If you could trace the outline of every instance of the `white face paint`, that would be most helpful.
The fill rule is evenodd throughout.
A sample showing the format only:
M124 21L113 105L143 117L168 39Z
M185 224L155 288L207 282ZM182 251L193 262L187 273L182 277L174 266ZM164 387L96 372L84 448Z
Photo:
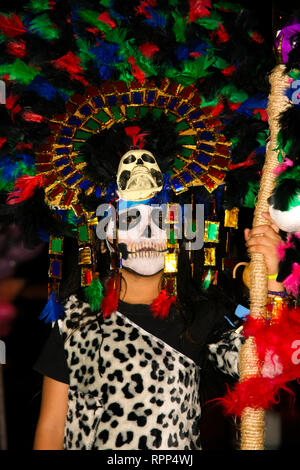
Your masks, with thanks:
M158 207L155 208L148 205L140 204L136 206L121 210L119 214L118 247L122 254L122 266L130 269L138 274L149 276L156 274L164 268L164 255L167 250L166 231L162 229L163 213ZM107 245L112 252L113 234L113 222L111 219L107 227Z
M152 197L163 188L163 175L152 153L144 149L142 150L130 150L122 156L118 169L117 176L118 195L124 200L135 201L140 201L148 199Z

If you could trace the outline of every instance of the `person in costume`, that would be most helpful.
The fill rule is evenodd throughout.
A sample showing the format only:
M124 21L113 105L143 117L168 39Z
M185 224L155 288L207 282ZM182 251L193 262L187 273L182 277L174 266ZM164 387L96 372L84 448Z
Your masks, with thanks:
M2 61L0 72L6 86L7 102L1 106L0 151L0 168L3 181L1 217L6 223L16 221L23 227L26 246L33 247L42 239L49 242L49 300L41 317L54 324L49 342L36 367L46 376L41 413L36 436L35 448L188 449L201 447L197 421L200 414L199 389L200 369L209 343L211 361L236 376L237 355L241 337L234 331L241 325L234 315L235 303L223 282L236 260L233 232L238 229L238 208L254 206L268 131L266 108L268 90L265 77L273 65L268 45L260 33L256 17L237 5L219 1L103 0L89 0L40 2L30 0L19 14L3 12L0 16ZM195 226L197 205L204 205L204 249L191 250L192 238L176 238L176 225L183 222L172 209L173 203L192 206L190 225ZM277 276L277 230L274 226L246 234L250 254L254 249L265 254L270 276ZM269 284L271 291L282 291L275 278ZM166 207L166 211L154 209L153 204ZM108 222L103 238L103 222L106 218Z
M193 297L188 303L185 292L180 292L177 299L166 295L164 286L164 266L168 252L168 238L161 206L154 201L160 196L163 179L154 155L146 149L132 149L121 157L116 178L117 184L118 220L116 237L113 218L109 208L105 213L106 221L101 217L96 229L97 237L102 238L104 225L107 247L111 253L122 256L122 267L115 276L112 270L106 284L106 292L99 311L93 313L87 303L72 295L65 301L65 316L55 324L50 338L35 368L45 375L41 412L35 439L35 449L85 449L114 450L173 449L182 450L201 449L199 422L201 411L199 394L200 388L200 368L206 351L210 360L223 372L237 378L238 351L242 342L242 335L224 319L224 307L206 298L199 290L188 290ZM271 276L278 270L276 246L280 240L276 226L266 226L245 233L249 252L264 253ZM282 286L270 279L269 289L282 290ZM99 206L96 214L103 216L105 211ZM124 172L129 172L123 185ZM218 336L217 343L208 344ZM125 168L130 164L130 172Z

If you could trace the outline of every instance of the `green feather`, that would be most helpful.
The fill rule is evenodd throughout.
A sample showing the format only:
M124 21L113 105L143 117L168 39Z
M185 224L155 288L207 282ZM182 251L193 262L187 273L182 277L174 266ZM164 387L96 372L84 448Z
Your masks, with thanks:
M112 29L111 27L102 21L97 19L99 16L99 12L98 12L91 10L78 10L78 16L80 17L86 22L94 26L100 30L103 31L105 35Z
M213 5L215 6L213 7L224 10L228 10L236 12L240 12L243 8L242 6L236 3L224 2L220 2Z
M110 7L111 3L111 0L100 0L100 2L98 2L106 8Z
M105 35L105 39L109 42L112 42L117 44L121 46L120 47L126 42L126 38L127 32L128 32L126 28L110 28Z
M234 84L228 84L220 91L223 96L233 103L239 103L244 101L248 98L248 94L245 91L237 89Z
M34 68L29 66L19 59L17 59L14 63L10 64L6 64L0 65L0 76L8 74L11 80L15 80L20 83L27 85L33 80L36 75L40 74L40 71Z
M29 0L29 3L25 6L24 7L29 9L33 11L34 12L38 13L43 11L50 10L49 1L47 0Z
M94 55L88 50L92 47L90 43L81 38L77 37L76 39L76 43L78 48L78 55L80 58L82 67L85 68L88 62L95 59Z
M269 130L267 129L258 133L256 137L256 141L261 145L259 146L265 146L268 138L270 134Z
M183 61L183 70L171 69L166 69L166 76L171 79L185 86L189 85L201 78L210 74L207 70L214 61L214 58L208 55L198 57L196 60Z
M86 299L90 305L92 311L98 311L100 310L100 306L103 298L103 287L99 279L96 279L92 281L90 285L84 288L84 294Z
M243 206L249 208L254 208L256 204L257 200L257 197L259 189L259 184L258 182L254 183L253 182L249 182L248 185L248 192L246 193L244 201Z
M293 179L300 182L300 167L298 166L294 166L296 167L292 167L287 170L282 172L277 176L276 181L279 182L280 182L286 179Z
M174 33L177 42L181 43L185 43L186 41L186 36L187 18L184 19L181 15L177 15L179 14L173 12L172 15L174 20L174 24L172 29Z
M214 66L217 68L222 70L226 68L229 64L229 63L222 58L218 57L215 58Z
M47 14L43 14L38 16L37 16L30 22L29 29L32 33L38 32L44 39L49 40L58 39L59 37L59 31L57 27L52 23L48 15Z
M221 16L215 11L212 11L210 16L208 17L198 18L196 21L197 24L208 30L214 30L218 29L222 20Z

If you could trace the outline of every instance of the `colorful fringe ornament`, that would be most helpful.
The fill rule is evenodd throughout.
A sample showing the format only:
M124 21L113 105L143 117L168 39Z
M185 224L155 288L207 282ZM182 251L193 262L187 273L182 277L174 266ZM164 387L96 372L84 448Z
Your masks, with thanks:
M173 304L177 301L177 297L175 296L168 296L166 290L167 289L162 289L158 296L153 302L150 307L151 313L152 311L154 318L158 317L164 319L168 317L170 307Z
M99 279L94 279L89 286L85 287L84 290L84 295L90 306L92 311L99 311L100 309L101 303L103 299L103 287Z
M101 303L101 310L104 318L105 318L111 315L112 313L117 311L119 299L120 285L120 275L118 274L111 278L108 282L107 287L105 292L104 297Z
M54 322L60 318L64 315L64 309L62 305L60 304L59 300L54 293L51 293L50 295L47 303L40 315L38 319L43 320L47 323Z

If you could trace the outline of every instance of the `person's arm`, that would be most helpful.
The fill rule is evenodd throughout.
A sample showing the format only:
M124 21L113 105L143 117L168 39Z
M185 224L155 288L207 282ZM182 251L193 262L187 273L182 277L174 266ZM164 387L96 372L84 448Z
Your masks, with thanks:
M34 443L34 450L63 450L64 429L68 405L68 391L69 385L55 380L45 376L43 384L42 400L40 414L37 426Z

